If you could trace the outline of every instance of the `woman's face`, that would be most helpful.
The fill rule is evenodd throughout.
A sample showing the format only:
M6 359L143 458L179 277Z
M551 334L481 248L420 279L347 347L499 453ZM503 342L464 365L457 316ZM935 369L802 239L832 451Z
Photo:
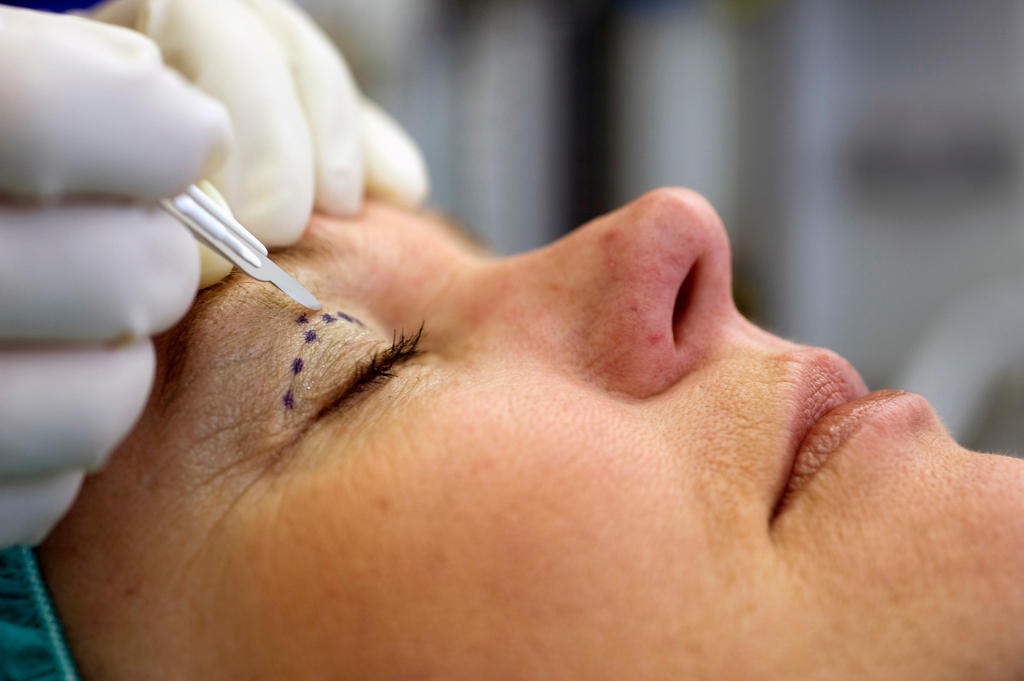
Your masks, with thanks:
M1024 461L967 452L951 441L923 398L896 392L868 394L857 374L835 354L782 341L745 322L732 305L727 237L709 204L685 190L660 190L596 220L546 249L504 260L482 255L437 221L372 203L354 220L314 219L303 242L277 259L325 304L321 313L305 313L264 284L239 277L203 293L186 321L158 340L159 375L143 420L43 549L44 566L80 664L99 678L140 678L158 668L166 679L490 679L1019 678L1024 668ZM392 336L415 337L423 326L416 354Z

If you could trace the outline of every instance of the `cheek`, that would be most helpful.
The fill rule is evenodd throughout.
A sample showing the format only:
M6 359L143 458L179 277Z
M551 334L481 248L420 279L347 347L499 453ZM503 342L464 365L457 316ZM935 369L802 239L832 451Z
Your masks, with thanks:
M513 400L505 386L494 383L430 398L430 411L409 408L397 419L383 423L361 451L338 452L334 462L281 483L281 489L258 522L260 553L281 559L251 562L263 568L253 583L253 594L278 594L291 616L276 619L282 635L303 627L312 629L298 637L308 643L333 632L304 656L334 655L369 671L400 668L412 673L458 661L463 671L479 663L481 675L504 664L520 670L525 655L536 656L538 640L561 656L597 661L606 642L614 638L622 665L661 646L672 647L707 615L715 592L701 509L694 504L661 442L627 410L540 384ZM639 623L623 634L622 621Z

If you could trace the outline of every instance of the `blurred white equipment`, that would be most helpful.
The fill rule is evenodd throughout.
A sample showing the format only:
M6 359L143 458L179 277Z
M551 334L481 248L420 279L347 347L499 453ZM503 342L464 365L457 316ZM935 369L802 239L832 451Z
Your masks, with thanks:
M964 444L1024 457L1024 426L1019 413L1001 415L990 413L993 393L1006 382L1020 381L1024 373L1024 307L1020 302L1024 297L1024 278L1008 278L973 289L951 304L919 345L898 385L902 388L922 394L929 399L951 433Z

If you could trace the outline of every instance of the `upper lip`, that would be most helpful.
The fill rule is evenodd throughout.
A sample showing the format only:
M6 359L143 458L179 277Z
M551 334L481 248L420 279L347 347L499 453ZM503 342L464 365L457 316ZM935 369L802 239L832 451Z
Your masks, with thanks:
M838 355L828 350L808 348L786 354L783 359L793 364L794 370L789 380L794 387L793 396L793 409L790 422L790 437L787 444L782 476L779 484L776 511L789 484L795 460L813 426L827 414L838 407L863 397L869 392L859 374L848 362Z

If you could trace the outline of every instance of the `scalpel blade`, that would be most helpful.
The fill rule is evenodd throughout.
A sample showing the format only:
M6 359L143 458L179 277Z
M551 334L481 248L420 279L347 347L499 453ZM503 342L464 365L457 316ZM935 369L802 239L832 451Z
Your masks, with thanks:
M261 281L268 281L298 303L313 310L321 310L321 305L313 295L267 257L267 249L236 220L195 186L191 186L187 192L176 197L160 201L160 205L190 230L198 240L219 253L247 274Z
M248 273L253 277L263 281L268 281L298 303L312 310L320 310L322 306L312 294L298 282L265 256L261 256L263 263L259 269Z

